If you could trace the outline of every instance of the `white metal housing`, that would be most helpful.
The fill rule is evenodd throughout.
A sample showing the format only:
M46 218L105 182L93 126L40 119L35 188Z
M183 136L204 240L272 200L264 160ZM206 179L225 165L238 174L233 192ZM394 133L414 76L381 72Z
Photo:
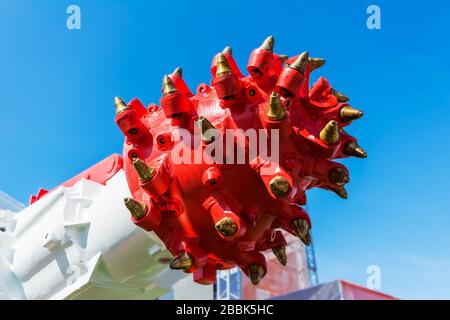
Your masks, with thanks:
M0 299L154 299L166 293L176 281L184 277L184 273L170 270L167 264L171 256L160 239L153 232L146 232L131 223L129 213L123 204L123 198L130 195L123 170L119 170L105 185L81 178L73 187L59 187L20 212L0 211Z

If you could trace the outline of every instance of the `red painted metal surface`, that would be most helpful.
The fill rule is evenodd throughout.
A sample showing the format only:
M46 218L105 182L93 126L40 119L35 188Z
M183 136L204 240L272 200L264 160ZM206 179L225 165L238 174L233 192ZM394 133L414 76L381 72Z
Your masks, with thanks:
M61 186L71 187L82 178L94 181L98 183L104 184L120 170L123 166L123 159L120 155L116 154L112 154L103 160L97 163L96 164L58 186L49 191L44 189L40 189L36 195L31 195L29 203L30 205L37 201L44 196L53 190Z
M310 73L321 64L321 60L312 59L305 53L287 59L273 52L273 39L268 37L261 47L252 52L247 66L248 76L242 75L229 49L213 57L211 69L212 79L210 85L200 83L195 94L190 91L178 70L164 78L160 107L152 103L146 108L137 98L126 104L116 99L116 123L125 136L124 151L124 168L133 198L141 204L143 214L133 213L132 221L142 228L156 233L175 256L172 266L193 274L196 282L206 284L215 283L215 270L239 266L255 285L268 271L263 251L283 247L286 241L277 230L281 228L296 235L308 245L311 222L308 215L302 207L306 201L305 191L314 187L335 191L340 197L347 198L343 184L348 183L348 171L344 166L331 160L356 154L348 147L357 140L342 130L361 114L350 108L354 115L343 114L342 109L349 106L346 97L333 90L325 78L320 78L310 89L309 84ZM273 129L279 130L279 161L251 155L249 141L237 139L224 152L225 163L210 163L207 158L199 163L179 163L174 152L183 143L176 138L182 128L195 137L195 128L205 123L204 117L219 131L218 139L224 139L226 129L260 129L267 134L265 141L270 146L276 142L268 138ZM246 158L244 164L235 164L228 157L231 148L245 150ZM229 234L217 231L223 218L231 219L233 226ZM214 142L203 135L207 143L194 144L191 149L204 149ZM145 164L146 173L139 170L138 159ZM358 156L364 157L366 153L358 149ZM337 167L340 174L336 176L331 174ZM299 228L294 221L304 222ZM280 179L281 185L275 182L274 178ZM258 148L264 142L258 141ZM331 123L329 130L323 131Z

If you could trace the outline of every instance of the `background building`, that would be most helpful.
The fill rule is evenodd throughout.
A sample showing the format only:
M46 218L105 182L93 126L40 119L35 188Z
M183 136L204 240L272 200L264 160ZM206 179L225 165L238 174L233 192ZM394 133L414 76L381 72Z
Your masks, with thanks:
M265 256L267 260L267 266L270 271L266 275L261 281L258 286L253 285L247 276L242 276L242 299L265 299L294 291L303 289L315 284L310 280L310 270L308 264L308 249L298 238L284 232L284 235L288 244L286 250L287 258L287 262L286 266L281 265L271 251L266 251Z
M317 267L316 267L313 244L309 247L304 246L299 239L287 233L283 233L288 243L286 251L288 261L286 266L281 265L273 254L269 250L265 254L269 271L257 286L252 285L249 279L237 268L218 272L215 288L215 299L222 300L253 299L265 299L310 287L318 284Z

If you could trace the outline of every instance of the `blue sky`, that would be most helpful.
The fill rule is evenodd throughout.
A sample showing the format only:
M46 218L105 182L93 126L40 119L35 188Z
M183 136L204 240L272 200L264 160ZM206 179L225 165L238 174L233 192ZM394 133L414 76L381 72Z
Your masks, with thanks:
M51 188L112 153L121 151L123 138L114 123L113 96L118 95L127 100L138 96L145 104L158 101L162 76L179 65L183 66L185 79L192 88L210 79L209 69L211 58L226 45L231 45L236 59L244 71L249 52L269 34L275 35L277 52L294 55L307 49L311 55L327 58L327 63L319 72L327 77L334 87L350 95L352 106L365 110L365 117L348 128L370 155L366 160L350 159L343 162L349 167L352 180L348 186L349 197L346 201L322 190L310 191L308 201L314 225L313 232L320 280L346 279L365 285L367 266L378 265L381 269L381 290L402 298L450 298L450 237L449 182L450 50L450 5L442 1L338 1L247 1L206 2L171 1L169 5L162 1L114 1L110 0L36 1L3 0L0 4L0 61L1 135L0 189L24 202L41 187ZM67 30L66 25L66 7L75 3L81 7L81 30ZM382 30L368 30L366 9L372 3L381 7Z

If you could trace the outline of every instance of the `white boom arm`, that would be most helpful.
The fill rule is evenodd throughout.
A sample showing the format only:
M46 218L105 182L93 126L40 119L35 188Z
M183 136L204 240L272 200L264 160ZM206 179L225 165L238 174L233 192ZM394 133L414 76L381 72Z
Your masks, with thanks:
M176 281L184 277L185 273L173 271L167 268L171 255L156 235L139 229L131 222L129 213L123 204L123 198L130 195L123 170L121 169L103 185L83 178L72 187L59 187L18 213L0 210L0 299L154 299L166 293Z

